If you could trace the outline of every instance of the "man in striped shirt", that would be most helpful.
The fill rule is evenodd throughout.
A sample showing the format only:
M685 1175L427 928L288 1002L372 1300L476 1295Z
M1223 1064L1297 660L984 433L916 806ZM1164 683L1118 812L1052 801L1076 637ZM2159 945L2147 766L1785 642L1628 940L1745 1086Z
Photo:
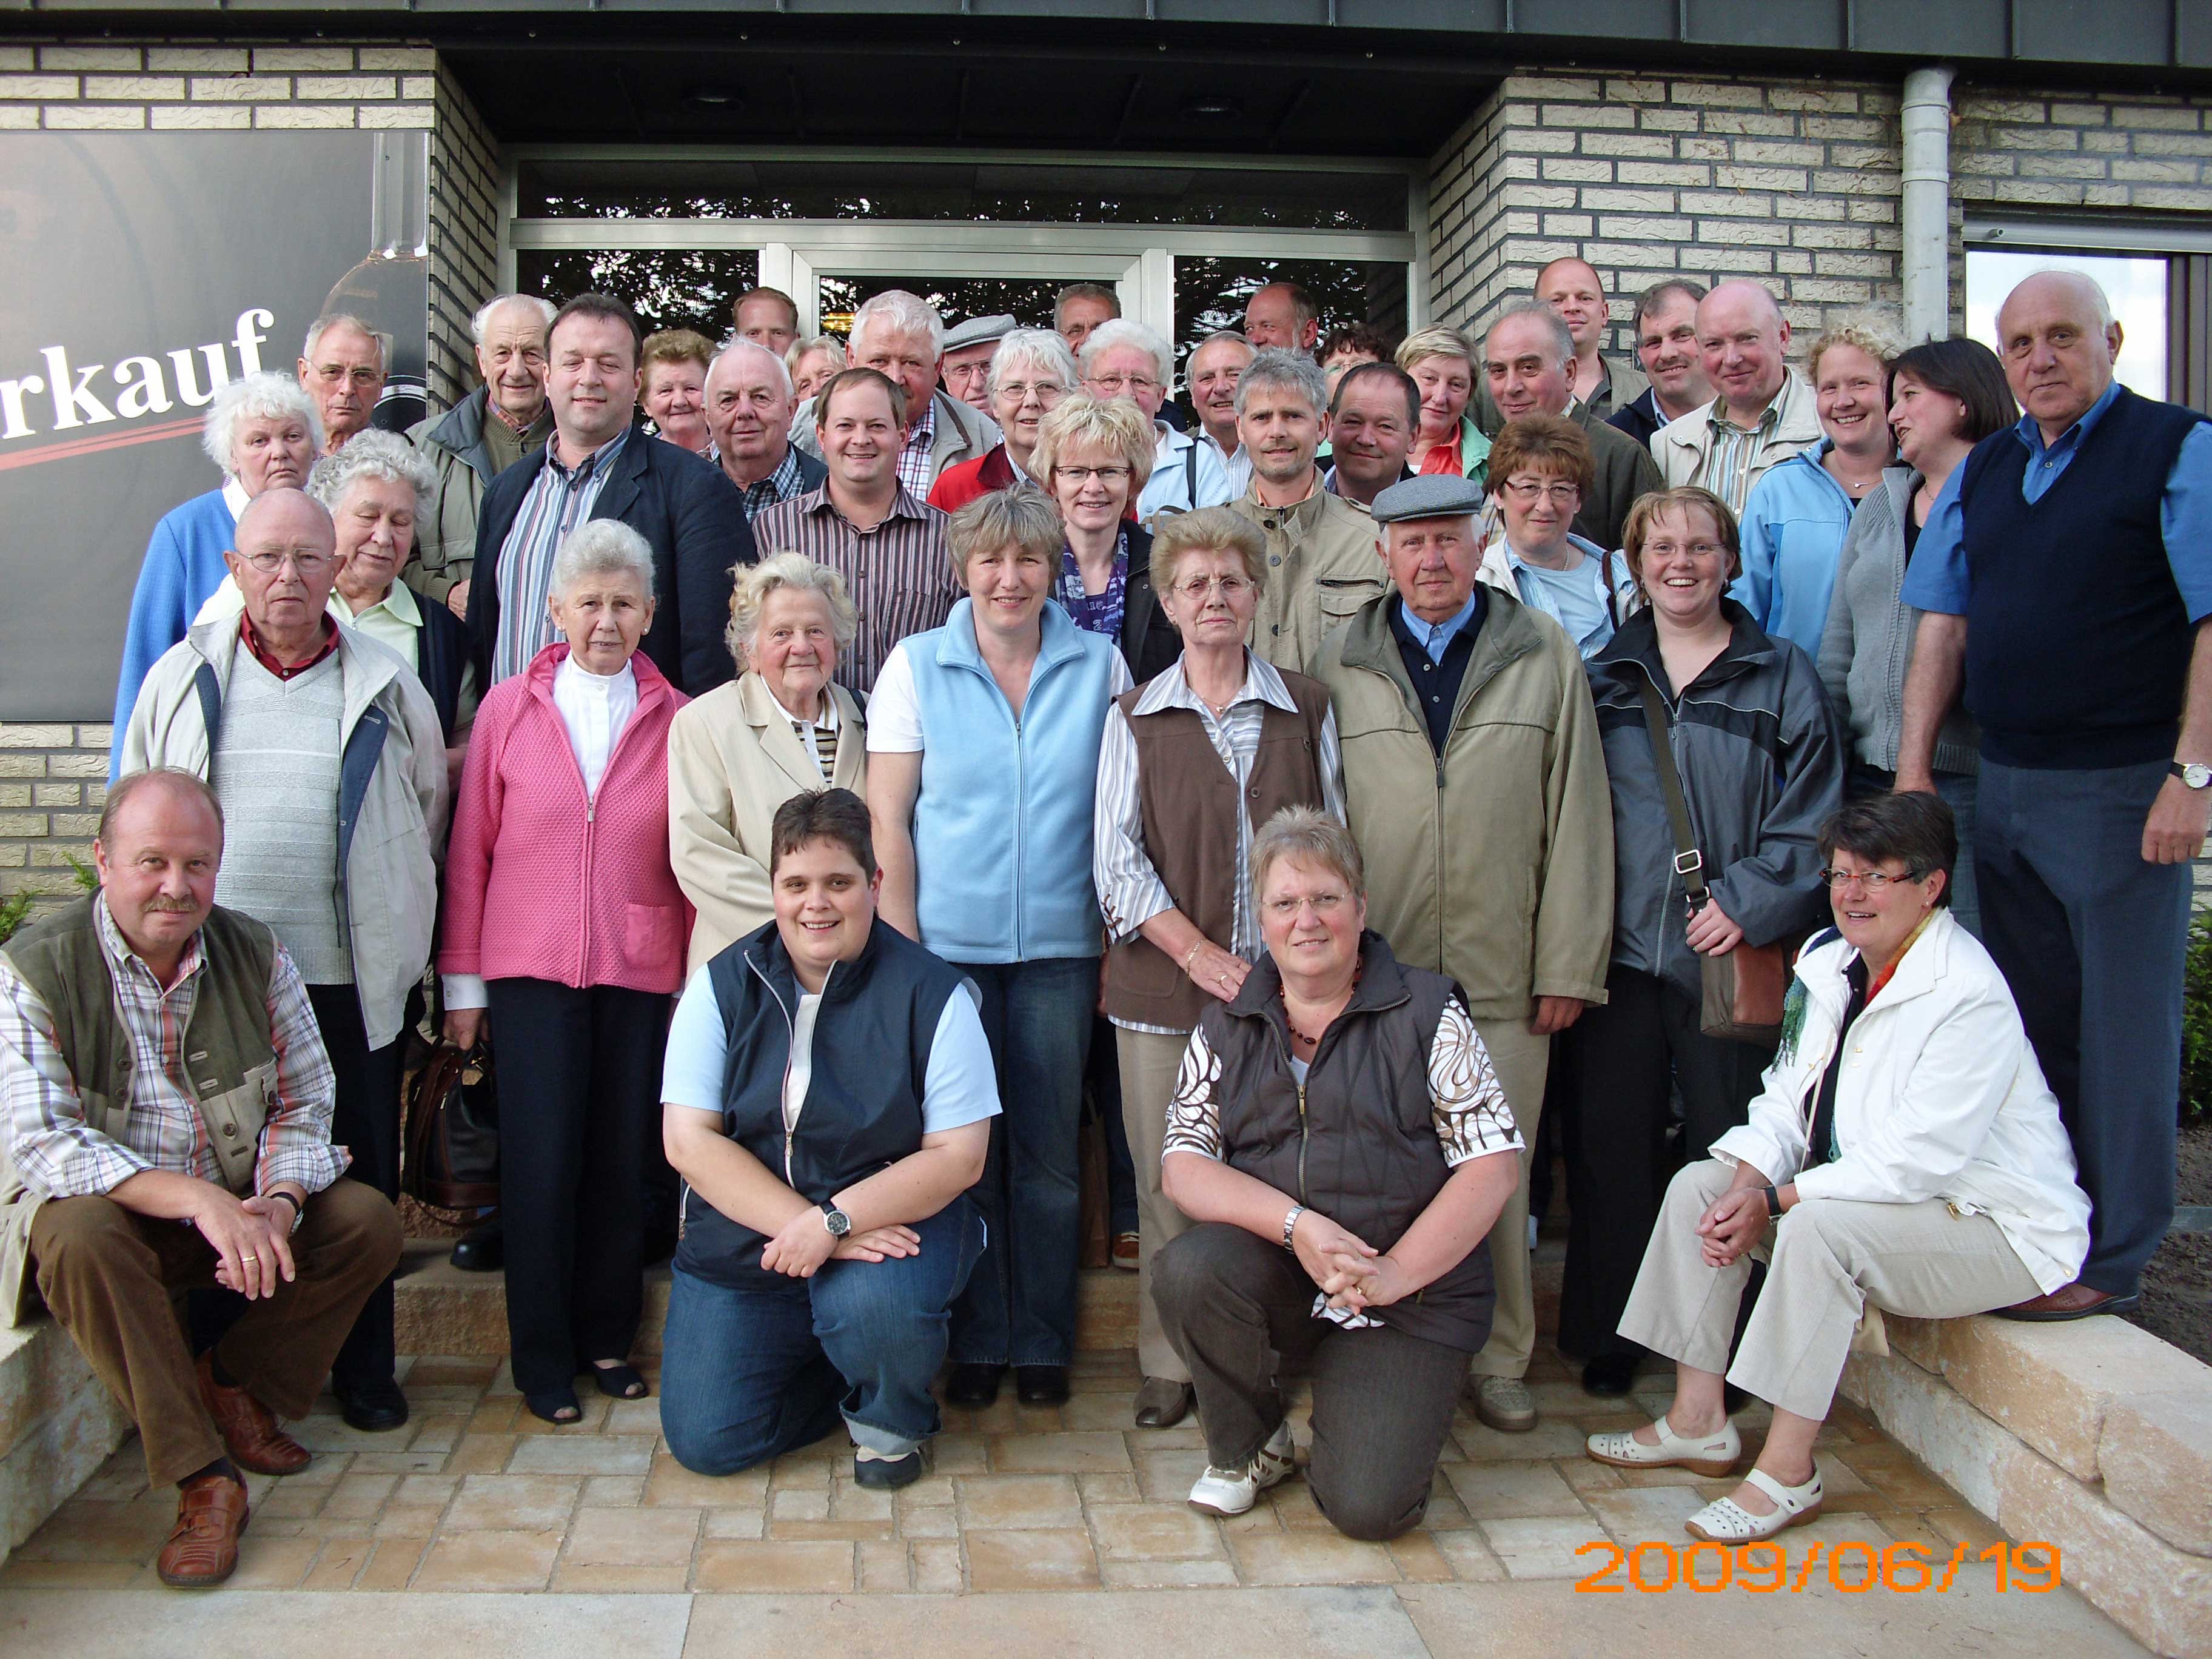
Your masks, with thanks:
M127 776L108 794L94 849L101 889L17 934L0 954L0 1311L17 1324L41 1298L138 1425L151 1484L179 1487L179 1519L156 1563L163 1581L180 1587L219 1583L234 1569L248 1506L240 1471L295 1474L311 1457L276 1421L305 1415L365 1301L397 1264L402 1234L392 1204L368 1186L340 1178L349 1156L330 1140L335 1084L313 1011L290 956L265 926L213 903L224 828L215 792L191 773L159 769ZM219 1285L245 1296L247 1309L196 1364L172 1307L173 1292Z
M1668 487L1695 484L1716 493L1740 518L1753 485L1775 465L1819 443L1823 436L1812 388L1788 368L1785 356L1792 331L1773 296L1758 283L1736 278L1717 285L1697 306L1696 327L1706 378L1717 394L1713 400L1663 427L1652 437L1650 448Z
M817 441L829 472L823 487L761 511L752 527L758 545L776 551L795 551L842 574L859 612L859 632L850 648L839 653L836 678L854 692L868 693L892 647L907 635L941 626L964 591L955 575L945 538L946 515L915 497L896 471L908 428L906 393L894 380L871 368L849 368L833 377L813 403Z

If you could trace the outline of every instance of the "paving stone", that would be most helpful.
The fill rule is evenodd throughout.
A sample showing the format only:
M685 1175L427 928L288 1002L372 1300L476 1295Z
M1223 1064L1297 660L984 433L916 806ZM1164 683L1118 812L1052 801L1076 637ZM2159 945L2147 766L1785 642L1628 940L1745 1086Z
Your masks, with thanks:
M471 1474L465 1477L445 1516L444 1528L448 1534L472 1530L489 1530L562 1528L568 1524L581 1490L580 1479L550 1475Z
M987 1475L961 1477L958 1481L958 1511L963 1529L1080 1528L1085 1522L1074 1480L1066 1475Z
M757 1468L726 1476L705 1475L689 1471L664 1452L655 1457L644 1486L642 1502L653 1506L708 1507L764 1504L768 1491L768 1470Z
M449 1532L434 1540L412 1581L416 1588L434 1590L534 1590L546 1587L562 1540L562 1531L556 1530L489 1530L477 1532Z
M1595 1521L1558 1518L1504 1518L1478 1522L1478 1529L1512 1579L1583 1577L1592 1570L1593 1559L1574 1553L1583 1546L1598 1540L1600 1529Z
M1092 1513L1091 1526L1102 1562L1206 1559L1224 1559L1224 1553L1221 1534L1213 1522L1185 1506L1126 1504L1104 1506Z
M1475 1519L1547 1516L1582 1516L1587 1512L1575 1492L1549 1462L1528 1462L1507 1464L1468 1462L1448 1467L1443 1472L1461 1504Z
M960 1546L956 1540L919 1540L910 1544L914 1590L918 1592L957 1594L964 1588Z
M587 1509L578 1511L568 1530L564 1562L592 1565L661 1566L674 1561L687 1566L699 1537L703 1512L680 1509Z
M1434 1540L1438 1551L1450 1565L1455 1577L1463 1582L1495 1583L1506 1579L1506 1571L1498 1557L1487 1547L1477 1528L1435 1534Z
M1077 1484L1085 1505L1133 1504L1139 1501L1134 1474L1079 1474Z
M1226 1558L1217 1559L1172 1560L1109 1560L1101 1562L1102 1582L1106 1588L1124 1589L1175 1589L1235 1586L1238 1582L1235 1568Z
M976 1531L965 1538L969 1583L973 1591L1066 1589L1096 1586L1100 1583L1098 1561L1088 1531L1064 1530Z
M1232 1536L1228 1544L1243 1583L1256 1585L1333 1584L1397 1583L1401 1574L1384 1546L1346 1538L1331 1530Z
M765 1510L759 1507L733 1506L712 1508L706 1510L706 1536L720 1539L758 1540L765 1535L767 1516Z
M693 1577L694 1589L702 1592L767 1592L770 1593L843 1592L854 1589L854 1546L848 1542L815 1540L793 1541L731 1541L711 1540L699 1545Z
M1119 1432L1097 1431L1001 1436L992 1440L989 1454L994 1472L1084 1473L1127 1471L1131 1466L1124 1437Z
M618 1475L595 1475L586 1478L580 1502L584 1508L635 1506L641 1502L645 1481L644 1476Z
M564 1559L556 1565L550 1588L555 1593L568 1597L592 1595L679 1594L686 1589L690 1570L689 1561L651 1565L613 1565L579 1563Z

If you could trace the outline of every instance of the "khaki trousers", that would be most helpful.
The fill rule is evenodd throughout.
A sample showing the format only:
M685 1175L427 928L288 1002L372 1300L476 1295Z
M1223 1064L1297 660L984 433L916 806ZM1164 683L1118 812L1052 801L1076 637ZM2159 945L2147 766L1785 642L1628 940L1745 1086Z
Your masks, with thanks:
M1907 1204L1802 1200L1768 1230L1764 1243L1723 1269L1706 1266L1693 1227L1702 1214L1730 1185L1735 1171L1717 1159L1686 1165L1671 1183L1620 1324L1621 1334L1683 1364L1717 1373L1774 1407L1815 1421L1826 1419L1864 1306L1915 1318L1954 1318L2009 1305L2041 1293L2039 1286L1990 1216L1957 1214L1941 1199ZM1753 1255L1769 1261L1767 1279L1730 1368L1727 1356Z
M1495 1306L1489 1339L1470 1363L1473 1375L1521 1379L1528 1370L1536 1336L1528 1233L1529 1173L1547 1085L1552 1038L1531 1035L1525 1018L1474 1021L1510 1104L1522 1144L1518 1182L1488 1237L1495 1286Z
M1188 1382L1191 1372L1164 1334L1152 1290L1155 1253L1192 1226L1162 1191L1162 1152L1168 1105L1189 1039L1185 1036L1134 1031L1115 1027L1124 1127L1134 1172L1139 1218L1139 1356L1142 1376Z
M32 1220L30 1250L40 1296L139 1427L150 1484L168 1486L225 1455L225 1446L201 1400L191 1353L173 1306L174 1291L213 1288L217 1255L190 1224L143 1216L102 1195L45 1200ZM300 1227L290 1240L297 1274L270 1297L252 1301L216 1346L222 1366L281 1418L304 1417L365 1301L396 1267L403 1240L392 1204L368 1186L343 1178L308 1200Z

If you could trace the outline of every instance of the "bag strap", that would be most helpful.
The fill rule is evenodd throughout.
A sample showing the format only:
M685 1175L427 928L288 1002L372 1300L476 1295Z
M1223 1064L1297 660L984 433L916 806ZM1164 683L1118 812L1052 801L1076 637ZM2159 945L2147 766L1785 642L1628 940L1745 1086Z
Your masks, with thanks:
M1192 510L1197 510L1195 494L1199 459L1198 441L1194 438L1186 453L1186 499L1189 503Z
M1692 908L1702 907L1709 896L1703 861L1690 818L1680 775L1672 752L1664 702L1656 685L1647 677L1641 688L1645 723L1676 848L1673 869L1684 878L1688 902Z

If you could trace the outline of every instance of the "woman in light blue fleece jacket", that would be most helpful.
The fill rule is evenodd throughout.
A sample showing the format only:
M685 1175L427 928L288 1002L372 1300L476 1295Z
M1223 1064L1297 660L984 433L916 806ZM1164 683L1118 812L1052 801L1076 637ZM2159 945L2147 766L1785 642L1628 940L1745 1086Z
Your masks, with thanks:
M1844 323L1826 331L1814 343L1807 363L1825 436L1817 447L1776 465L1754 485L1747 501L1741 525L1743 571L1729 593L1771 636L1789 639L1810 655L1817 653L1827 617L1838 560L1857 503L1876 487L1894 452L1887 417L1888 366L1896 345L1865 323Z

